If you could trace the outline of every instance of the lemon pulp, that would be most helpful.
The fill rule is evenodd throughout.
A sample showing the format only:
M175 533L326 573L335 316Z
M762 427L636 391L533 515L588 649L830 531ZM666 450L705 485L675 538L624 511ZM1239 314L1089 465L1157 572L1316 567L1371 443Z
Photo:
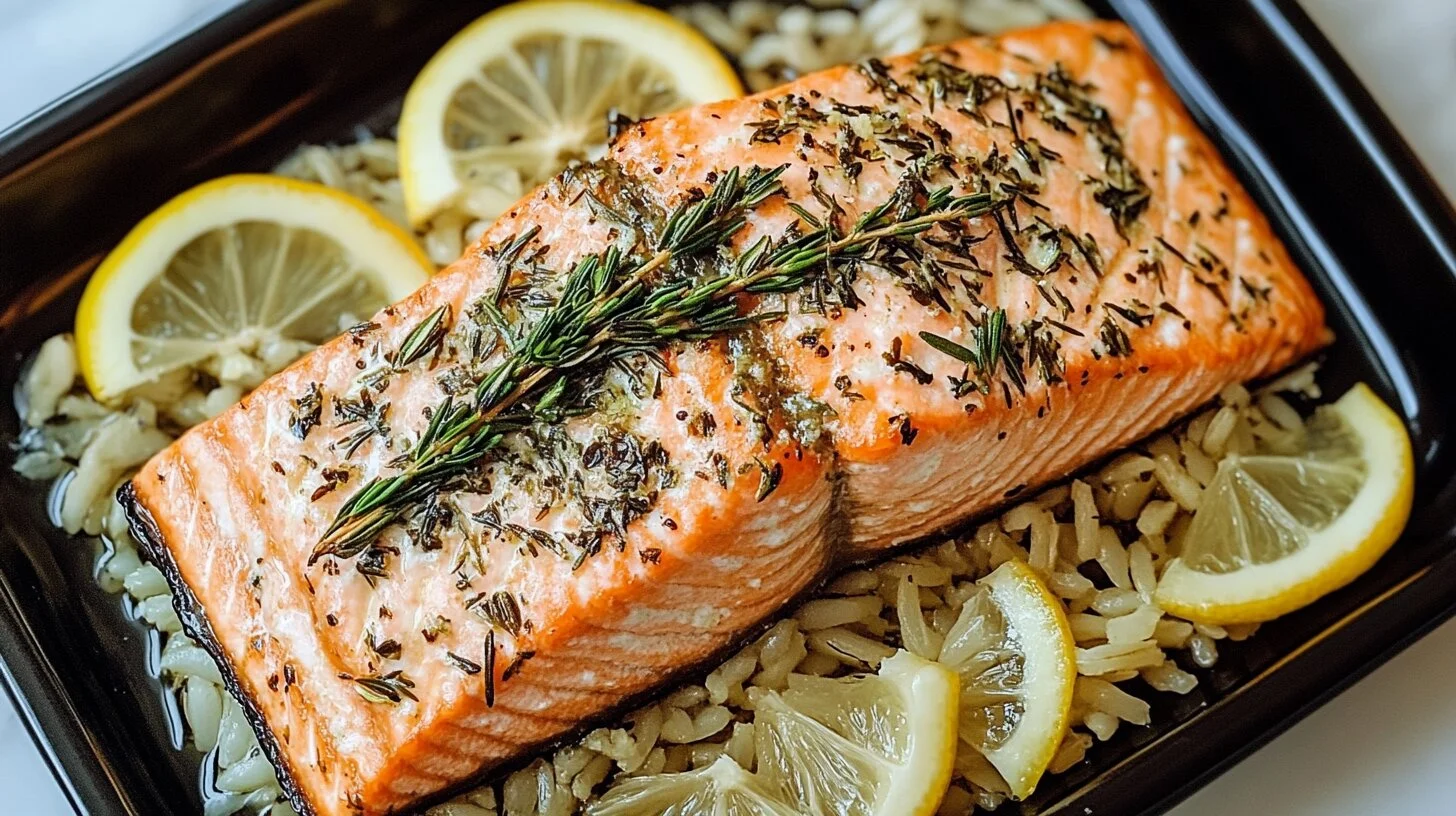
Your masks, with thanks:
M410 223L422 225L443 209L458 206L475 218L492 219L536 185L560 171L571 161L597 158L604 152L612 122L627 122L743 93L735 73L715 47L695 30L662 11L635 4L605 0L536 0L504 6L466 27L431 59L406 95L399 125L400 173Z
M114 400L133 390L187 376L200 365L214 376L253 385L306 350L413 291L427 279L433 267L411 238L359 200L319 185L271 176L242 175L221 178L184 192L140 222L106 258L88 284L77 313L76 337L81 370L92 392L102 400Z
M1014 559L1003 564L977 583L940 647L938 661L957 672L961 685L958 733L964 749L980 752L1006 781L1014 797L1023 798L1031 793L1059 746L1067 728L1076 673L1074 642L1062 608L1030 567Z
M1358 384L1334 403L1319 407L1305 425L1302 446L1295 452L1260 452L1253 455L1229 455L1222 460L1185 535L1177 542L1179 557L1170 563L1159 583L1155 601L1166 610L1194 621L1221 624L1265 621L1297 609L1351 581L1370 566L1394 543L1409 516L1414 472L1410 442L1403 423L1366 385Z

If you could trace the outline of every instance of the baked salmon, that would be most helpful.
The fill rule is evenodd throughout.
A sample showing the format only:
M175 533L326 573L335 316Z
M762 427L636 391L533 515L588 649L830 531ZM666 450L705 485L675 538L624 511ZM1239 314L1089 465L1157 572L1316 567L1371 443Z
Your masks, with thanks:
M969 519L1126 445L1208 402L1226 385L1272 374L1329 341L1321 305L1262 216L1123 25L1067 22L822 72L756 96L704 106L629 126L600 161L570 169L510 209L463 257L413 295L318 349L155 457L124 490L140 540L171 581L185 625L219 660L301 814L394 814L430 803L609 715L736 643L831 571ZM441 425L475 421L483 381L552 337L532 331L569 297L582 264L651 256L695 205L752 176L767 192L720 219L715 246L684 249L640 278L649 289L731 276L825 236L799 283L732 288L711 332L663 321L608 354L556 362L570 377L532 380L534 413L490 415L499 432L443 454ZM653 307L686 306L683 287ZM394 509L358 522L366 503Z

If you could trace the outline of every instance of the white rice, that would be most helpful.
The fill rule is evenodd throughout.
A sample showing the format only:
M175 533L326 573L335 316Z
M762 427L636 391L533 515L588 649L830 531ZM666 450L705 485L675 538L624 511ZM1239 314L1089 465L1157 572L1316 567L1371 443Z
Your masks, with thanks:
M114 492L146 459L170 442L182 428L141 397L116 411L94 402L78 379L74 343L68 334L49 339L29 365L20 387L21 411L30 430L23 433L14 469L31 479L59 479L60 502L53 504L53 521L69 532L101 537L106 547L96 574L98 582L109 592L125 592L136 601L136 616L160 632L163 642L160 666L164 679L176 691L193 745L216 765L216 790L206 794L206 816L225 816L242 811L278 816L294 816L295 810L284 801L274 775L236 701L223 688L220 672L210 656L182 632L164 577L155 567L142 563Z
M1011 557L1030 562L1065 606L1077 646L1078 678L1070 728L1050 766L1054 774L1072 767L1125 724L1140 728L1151 721L1149 704L1120 686L1137 677L1159 692L1187 694L1198 677L1184 668L1213 666L1219 640L1247 638L1256 627L1206 627L1169 617L1151 603L1156 582L1219 457L1229 452L1296 445L1302 429L1298 415L1278 392L1318 396L1312 366L1290 373L1256 396L1237 386L1224 392L1220 406L1091 475L1033 497L965 536L879 566L848 573L701 680L529 765L502 781L430 810L430 816L567 816L622 777L699 768L725 753L752 770L754 738L749 688L782 688L791 672L831 676L873 667L900 645L933 652L980 577ZM180 379L113 410L93 401L78 381L74 343L64 334L44 343L22 382L20 408L26 425L14 469L32 479L59 479L63 492L54 520L68 531L101 537L108 545L97 574L104 588L134 597L139 617L163 632L162 674L179 695L191 739L216 765L217 791L210 792L206 816L242 811L293 815L237 703L222 689L220 672L207 653L183 634L161 573L140 560L113 491L140 463L188 426L214 415L303 351L299 348L258 350L237 360L209 360L203 367L215 383L204 391ZM738 0L725 7L702 3L673 9L739 60L755 90L828 65L1060 17L1089 16L1078 0L880 0L784 7L755 0ZM347 190L404 224L394 142L362 131L351 145L303 147L279 166L277 172ZM941 814L993 808L1007 799L1007 787L984 757L964 747ZM449 211L416 235L434 262L446 265L488 225L462 211ZM1090 580L1079 568L1094 561L1106 579Z

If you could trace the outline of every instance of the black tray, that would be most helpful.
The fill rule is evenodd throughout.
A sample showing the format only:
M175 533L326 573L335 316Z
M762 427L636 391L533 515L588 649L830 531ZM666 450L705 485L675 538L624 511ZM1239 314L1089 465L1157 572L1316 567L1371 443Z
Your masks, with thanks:
M1048 779L1023 813L1127 814L1163 811L1456 611L1456 458L1448 426L1456 417L1456 395L1446 348L1456 307L1456 214L1345 65L1292 0L1110 0L1103 9L1135 26L1188 106L1239 173L1323 295L1340 340L1328 353L1322 380L1332 394L1361 379L1369 382L1411 425L1418 469L1415 511L1403 540L1373 570L1347 589L1264 628L1250 642L1222 645L1220 662L1191 695L1156 699L1153 728L1123 730L1074 771ZM387 130L411 76L448 36L491 4L422 0L253 0L137 66L91 86L0 136L0 387L13 387L23 357L49 334L69 329L81 285L100 258L138 218L192 183L227 172L267 169L303 140L345 140L359 122ZM45 491L0 468L0 678L73 805L81 814L193 815L199 812L196 753L176 751L164 718L170 711L141 642L151 637L131 620L124 602L94 586L92 547L61 535L46 518ZM0 410L0 438L14 438L18 419Z

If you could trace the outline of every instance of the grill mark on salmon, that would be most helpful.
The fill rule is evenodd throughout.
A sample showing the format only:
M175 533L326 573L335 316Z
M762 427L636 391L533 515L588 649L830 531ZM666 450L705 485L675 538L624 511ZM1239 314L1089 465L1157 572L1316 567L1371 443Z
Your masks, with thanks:
M397 813L435 800L625 706L736 642L830 572L975 516L1126 445L1204 404L1226 385L1274 373L1329 341L1321 306L1262 217L1122 25L1058 24L809 76L781 89L635 124L613 144L604 163L564 173L505 214L462 259L364 329L326 344L154 458L123 491L139 539L167 576L187 628L217 657L300 812L330 816ZM373 548L353 558L309 559L315 544L348 499L420 436L451 381L472 383L506 352L495 337L484 361L466 355L481 300L503 287L519 324L582 257L658 235L664 217L734 168L783 166L783 194L751 210L729 253L832 219L843 226L897 194L913 199L941 185L993 194L994 212L872 247L865 262L838 261L809 289L789 296L741 297L742 309L786 312L741 336L672 345L654 367L605 376L598 410L543 431L516 434L442 495L433 536L411 536L412 518L386 529ZM388 410L389 434L366 437L351 457L337 406L365 392L358 377L444 306L454 323L439 351L392 374L370 397ZM465 607L468 599L500 590L515 598L523 624L513 633ZM360 695L357 680L402 670L416 699L383 704ZM289 411L314 387L324 398L323 420L300 439ZM486 643L494 646L493 672L462 672L448 652L487 668ZM520 253L501 269L498 250L524 235ZM399 656L380 656L371 644L397 641ZM669 270L692 276L704 263Z

